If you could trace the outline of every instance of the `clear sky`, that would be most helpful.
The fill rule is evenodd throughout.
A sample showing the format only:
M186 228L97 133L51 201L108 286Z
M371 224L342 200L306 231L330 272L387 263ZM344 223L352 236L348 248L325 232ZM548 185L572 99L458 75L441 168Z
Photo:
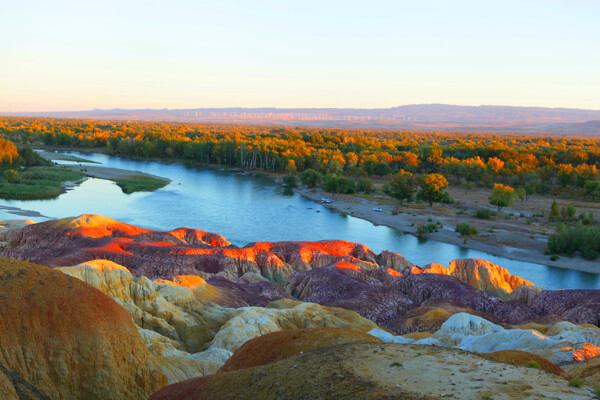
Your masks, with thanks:
M166 1L0 0L0 111L86 110L96 108L288 107L347 107L376 108L419 103L482 104L600 109L600 0L409 1L259 0Z

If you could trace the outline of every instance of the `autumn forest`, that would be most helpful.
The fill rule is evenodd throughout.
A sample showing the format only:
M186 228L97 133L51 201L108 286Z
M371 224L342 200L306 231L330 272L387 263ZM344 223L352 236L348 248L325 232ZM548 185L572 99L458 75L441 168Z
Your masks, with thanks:
M530 193L549 193L566 196L586 196L593 200L600 195L598 168L600 164L600 149L597 139L559 138L401 131L372 131L243 125L130 122L4 117L0 119L0 131L4 137L16 143L29 144L38 142L50 146L90 149L102 148L114 155L144 158L175 159L197 164L212 164L273 172L301 173L309 168L322 174L352 177L395 175L400 172L417 176L434 173L441 174L453 184L472 185L490 187L497 183L523 189Z

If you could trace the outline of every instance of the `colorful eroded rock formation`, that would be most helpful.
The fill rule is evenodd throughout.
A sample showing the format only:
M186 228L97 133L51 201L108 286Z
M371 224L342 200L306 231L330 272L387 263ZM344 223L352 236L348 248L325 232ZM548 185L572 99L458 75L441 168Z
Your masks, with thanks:
M128 313L112 299L90 285L50 268L0 257L0 399L101 399L112 398L145 399L150 393L167 384L167 379L152 359Z
M238 248L219 235L187 227L165 232L144 229L99 216L87 215L37 224L14 224L0 232L0 255L42 263L55 269L4 259L0 264L0 349L10 348L0 354L0 398L143 398L168 383L182 382L157 392L152 399L205 398L284 398L318 397L323 398L437 398L446 392L477 399L489 392L496 398L511 398L517 393L554 396L561 392L577 399L586 392L565 386L564 378L585 376L590 382L600 382L600 369L594 357L600 353L600 290L545 291L483 259L454 260L447 268L435 263L420 269L397 253L385 251L377 255L363 245L344 241L253 243ZM503 363L503 382L497 382L492 373L498 362ZM428 385L406 385L427 378ZM34 338L51 337L47 346ZM473 379L487 381L480 385L469 385ZM542 370L526 367L533 360Z

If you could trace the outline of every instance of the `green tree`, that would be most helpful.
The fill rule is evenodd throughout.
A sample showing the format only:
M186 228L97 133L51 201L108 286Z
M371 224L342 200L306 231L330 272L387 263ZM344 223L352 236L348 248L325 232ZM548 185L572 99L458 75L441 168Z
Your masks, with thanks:
M375 175L381 176L390 174L393 172L391 168L388 163L382 162L378 162L374 167L373 171Z
M592 200L595 200L595 198L600 196L600 181L597 181L589 180L584 182L584 188L586 195L592 198Z
M496 183L489 199L490 204L497 206L499 212L503 207L509 206L514 203L515 194L515 190L509 186Z
M576 213L576 209L573 205L569 204L566 208L566 212L568 221L573 221L574 218Z
M551 206L551 208L549 218L550 221L557 221L560 214L560 210L558 204L556 200L554 200Z
M339 181L338 181L336 176L331 174L328 174L324 176L323 181L325 191L333 193L339 193L340 188L339 187Z
M305 169L300 176L301 183L304 185L309 186L307 187L312 188L318 185L322 182L323 178L322 174L312 169Z
M297 187L298 186L297 179L295 175L289 174L290 175L286 175L283 179L284 184L288 189L292 189Z
M419 185L421 188L417 195L418 199L427 201L431 207L435 201L442 201L447 194L442 190L448 186L448 182L444 176L436 173L432 173L424 176L421 180Z
M523 202L526 196L526 190L523 188L519 188L515 190L515 194L517 198L521 201L521 203Z
M367 193L372 193L374 190L374 186L372 180L368 178L359 178L357 182L357 190L358 192Z
M412 174L401 169L393 178L391 182L385 185L384 190L385 193L399 201L400 205L402 205L404 201L411 201L414 193L416 190L416 182L415 178Z
M536 193L536 184L532 182L528 183L527 182L524 186L527 200L528 198L528 197Z
M324 179L324 189L329 192L334 193L355 193L356 189L356 185L354 179L327 174Z

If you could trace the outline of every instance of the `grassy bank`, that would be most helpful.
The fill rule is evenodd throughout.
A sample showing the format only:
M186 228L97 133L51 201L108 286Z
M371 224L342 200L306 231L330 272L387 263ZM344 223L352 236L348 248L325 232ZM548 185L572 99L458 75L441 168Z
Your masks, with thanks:
M153 191L161 188L167 185L169 183L161 179L151 177L143 176L128 176L130 177L122 178L112 179L122 190L124 193L129 194L134 192L143 191Z
M42 199L49 199L57 197L61 194L61 186L64 181L75 181L79 180L85 176L83 173L69 170L50 167L37 167L17 172L13 170L10 174L6 173L0 183L0 198L9 199L25 200Z

